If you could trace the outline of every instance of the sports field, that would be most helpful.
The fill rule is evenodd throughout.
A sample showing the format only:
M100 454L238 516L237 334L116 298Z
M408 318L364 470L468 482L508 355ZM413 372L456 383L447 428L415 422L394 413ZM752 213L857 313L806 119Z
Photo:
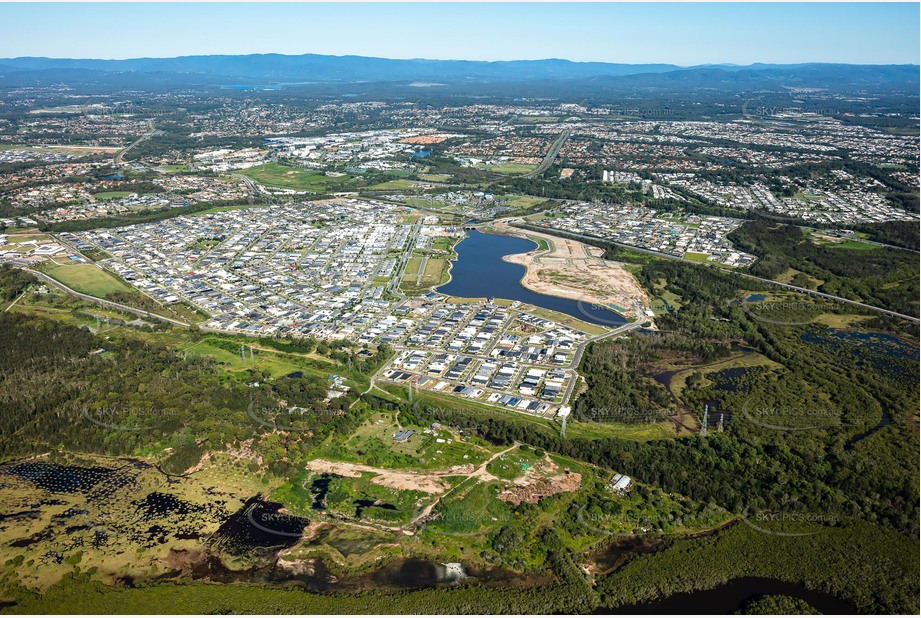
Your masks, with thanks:
M323 172L301 169L275 163L269 163L252 167L240 172L258 184L300 191L311 191L318 192L335 189L350 182L352 176L326 176Z
M40 270L76 291L103 299L110 294L118 292L124 292L129 293L133 291L128 285L120 281L109 273L93 265L85 264L69 264L59 265L50 261L41 265Z
M529 164L503 163L504 164L495 165L477 164L477 168L501 174L525 174L536 170L538 166Z

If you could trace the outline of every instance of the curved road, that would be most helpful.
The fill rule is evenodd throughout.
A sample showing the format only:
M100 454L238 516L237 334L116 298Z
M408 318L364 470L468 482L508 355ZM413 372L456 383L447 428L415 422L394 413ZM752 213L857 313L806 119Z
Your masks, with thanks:
M570 405L569 400L580 376L577 369L585 349L589 344L606 338L641 328L641 322L636 322L628 323L613 330L587 339L580 343L575 350L572 361L567 368L573 370L574 376L569 382L561 400L561 405Z
M184 322L118 303L99 298L78 292L47 275L38 271L28 268L23 267L22 270L26 271L47 283L70 294L85 300L113 308L136 315L168 322L174 325L189 328L190 324Z
M531 178L540 175L550 167L556 158L562 146L571 134L571 130L567 129L554 141L544 159L538 167L538 168L531 172L524 175L525 178Z
M154 128L154 124L152 120L148 120L148 124L149 128L148 132L141 136L135 141L117 153L114 159L115 165L122 165L123 163L122 159L125 154L137 145L159 132Z

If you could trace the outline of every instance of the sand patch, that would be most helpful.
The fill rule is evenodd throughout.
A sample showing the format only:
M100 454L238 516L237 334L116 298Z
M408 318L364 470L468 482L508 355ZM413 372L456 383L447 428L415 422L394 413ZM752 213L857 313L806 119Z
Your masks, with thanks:
M527 272L521 282L524 287L539 293L577 300L590 304L603 306L622 314L644 320L651 319L639 313L650 304L648 296L630 272L619 263L602 259L603 250L574 240L556 237L528 230L526 232L498 223L495 228L519 236L530 236L543 239L550 245L551 249L507 256L503 260L524 266Z
M307 468L314 472L339 475L350 478L359 478L364 471L376 475L370 480L374 484L394 489L403 490L419 491L432 494L442 493L450 488L450 484L441 480L442 476L460 473L456 471L445 471L429 473L420 473L389 470L358 464L317 459L308 463Z

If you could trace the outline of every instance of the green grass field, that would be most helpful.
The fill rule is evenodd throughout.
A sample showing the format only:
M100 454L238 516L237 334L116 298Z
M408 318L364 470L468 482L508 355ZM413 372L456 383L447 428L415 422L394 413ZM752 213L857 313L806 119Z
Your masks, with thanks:
M379 412L374 414L347 439L327 443L311 455L319 458L364 464L387 469L409 469L420 471L445 469L451 466L467 464L481 464L491 451L477 444L459 440L446 430L440 430L433 434L425 434L417 426L411 438L399 444L393 441L393 433L403 428L392 413Z
M423 273L417 285L417 276L421 265L422 257L415 256L410 258L407 264L406 272L401 282L401 289L410 293L420 291L440 284L447 281L448 277L448 266L449 262L446 258L430 257L426 260Z
M349 176L327 176L322 172L310 170L305 170L275 163L269 163L253 167L241 171L242 174L259 184L276 187L301 191L311 191L318 192L337 189L348 185L353 178Z
M560 121L560 117L554 116L546 116L526 115L518 116L517 121L527 123L552 123Z
M21 243L35 240L40 243L43 243L50 240L50 236L42 233L32 233L26 232L24 233L7 233L8 237L7 241L11 244L16 243Z
M504 195L499 198L507 201L512 208L529 208L546 201L546 198L520 195Z
M449 180L453 177L451 175L443 174L420 174L418 177L422 180L433 182L444 182Z
M442 282L444 273L447 267L447 260L440 258L429 258L426 263L424 272L421 279L421 285L425 287L436 285Z
M507 522L513 517L512 509L508 503L496 499L500 486L496 483L476 483L468 482L453 492L440 503L437 510L439 517L429 524L432 530L428 534L437 533L466 536L478 534L483 528L489 528L492 522Z
M495 165L479 164L475 166L476 168L501 174L525 174L536 170L538 166L529 164L502 163L504 164Z
M106 200L117 199L127 197L133 193L125 191L111 191L109 192L104 192L96 193L92 196L98 200Z
M505 454L501 455L490 463L487 467L488 472L499 478L507 480L512 480L520 476L530 467L535 465L541 458L537 457L532 449L526 449L518 448Z
M59 265L49 261L41 265L40 270L78 292L101 298L113 293L119 292L132 293L133 289L107 272L95 266L87 264L73 264Z
M689 252L685 252L684 259L689 261L696 262L706 262L710 254L705 253Z
M418 256L412 256L408 261L404 273L404 278L411 277L414 282L419 270L422 261L422 257Z
M444 237L437 237L433 240L432 245L432 250L439 251L447 251L451 250L454 245L458 240L455 238L443 236Z
M549 250L550 246L547 240L543 238L530 236L526 235L528 239L534 242L538 245L537 250L542 251Z
M216 339L206 338L180 350L198 356L209 356L219 363L228 371L244 371L248 369L255 369L268 372L273 377L285 376L293 372L298 371L308 374L323 375L325 378L325 373L318 371L312 371L295 360L279 353L255 350L250 361L249 349L245 349L246 364L243 364L239 351L232 351L216 345Z
M416 188L417 184L413 181L399 179L376 184L368 187L369 190L396 190Z
M875 245L858 241L851 240L847 240L841 243L833 244L831 245L835 248L860 250L864 251L873 250L880 248Z

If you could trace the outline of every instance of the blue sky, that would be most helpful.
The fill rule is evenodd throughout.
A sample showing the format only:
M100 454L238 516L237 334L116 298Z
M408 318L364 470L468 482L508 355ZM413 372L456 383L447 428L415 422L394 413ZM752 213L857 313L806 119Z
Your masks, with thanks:
M657 62L679 64L776 62L919 63L919 3L556 3L334 3L278 4L254 3L106 3L102 4L0 3L0 57L33 56L92 58L168 57L193 54L308 53L406 58L493 60L564 58L572 60L635 63Z

